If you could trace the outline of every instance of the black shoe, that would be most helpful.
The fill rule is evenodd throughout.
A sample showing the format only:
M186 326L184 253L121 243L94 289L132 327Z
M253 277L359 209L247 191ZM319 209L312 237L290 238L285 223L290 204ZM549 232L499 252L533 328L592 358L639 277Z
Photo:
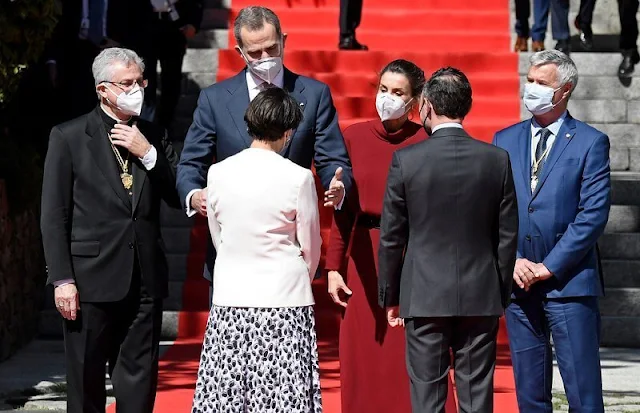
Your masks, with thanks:
M593 49L593 33L590 27L581 27L578 17L575 18L574 24L576 28L579 32L579 39L581 48L586 51L589 51Z
M618 70L618 76L622 78L626 78L631 76L633 74L635 65L640 63L640 55L637 50L626 50L622 52L623 58Z
M364 51L369 50L367 46L359 43L354 36L345 36L340 39L339 48L341 50L357 50Z
M564 40L559 40L556 45L555 49L566 54L567 55L569 55L571 51L570 43L568 39Z

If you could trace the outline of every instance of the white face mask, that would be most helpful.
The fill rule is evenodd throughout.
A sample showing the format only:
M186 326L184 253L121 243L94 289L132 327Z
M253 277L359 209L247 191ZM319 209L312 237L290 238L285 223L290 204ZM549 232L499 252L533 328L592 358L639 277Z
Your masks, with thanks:
M125 114L136 116L140 116L141 110L143 105L144 97L144 90L136 83L133 88L129 91L120 93L117 98L115 105L118 110ZM105 87L109 90L115 95L115 94L109 87L105 85Z
M407 106L410 101L405 103L403 99L398 96L390 94L386 92L379 92L376 97L376 108L381 121L393 120L401 118L406 112Z
M283 62L282 57L267 57L251 62L247 58L243 51L239 48L242 56L252 73L269 84L272 84L276 76L283 68Z
M542 115L547 113L553 109L559 102L553 105L553 97L556 91L560 90L562 88L552 89L554 88L534 83L526 83L524 90L523 101L526 108L534 115Z

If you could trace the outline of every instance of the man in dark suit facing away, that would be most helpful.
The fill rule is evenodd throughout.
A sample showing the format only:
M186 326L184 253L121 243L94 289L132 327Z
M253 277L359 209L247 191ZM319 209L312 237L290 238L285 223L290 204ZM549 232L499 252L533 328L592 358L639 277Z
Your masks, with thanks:
M181 207L175 187L176 154L162 129L138 118L143 102L143 92L146 82L143 78L144 64L136 53L128 49L110 48L103 51L96 57L92 67L96 91L100 102L92 112L52 128L44 169L41 224L45 257L48 267L48 284L54 285L55 305L65 321L63 326L68 389L67 409L68 413L105 413L105 368L108 362L118 413L152 413L157 382L159 343L162 315L162 300L168 294L168 271L160 230L159 217L162 199L175 208Z
M407 345L407 366L410 379L413 412L444 413L450 364L450 348L454 354L457 392L461 412L489 413L493 411L493 375L495 366L498 321L510 299L517 242L518 214L509 157L506 151L473 139L463 129L462 122L472 105L472 90L466 75L454 68L443 68L434 73L425 86L421 98L420 115L426 130L432 133L428 140L395 152L389 172L382 214L379 256L379 302L386 310L390 326L405 325Z

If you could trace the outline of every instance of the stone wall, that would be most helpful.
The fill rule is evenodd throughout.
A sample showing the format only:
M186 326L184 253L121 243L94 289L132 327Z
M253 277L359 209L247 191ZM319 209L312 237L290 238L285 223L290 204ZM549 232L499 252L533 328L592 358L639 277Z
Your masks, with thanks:
M4 181L0 179L0 361L6 359L18 349L25 344L37 333L39 312L42 306L45 280L45 268L42 250L37 211L11 211Z

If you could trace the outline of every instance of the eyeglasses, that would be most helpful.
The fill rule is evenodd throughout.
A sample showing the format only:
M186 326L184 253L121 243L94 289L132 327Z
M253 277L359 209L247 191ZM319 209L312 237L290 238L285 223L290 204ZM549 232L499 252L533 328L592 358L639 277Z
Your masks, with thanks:
M138 84L139 87L143 89L147 87L148 83L149 82L145 79L141 79L137 80L125 80L120 82L106 81L100 82L103 83L109 83L114 85L118 87L123 90L128 90L134 87L135 84Z

